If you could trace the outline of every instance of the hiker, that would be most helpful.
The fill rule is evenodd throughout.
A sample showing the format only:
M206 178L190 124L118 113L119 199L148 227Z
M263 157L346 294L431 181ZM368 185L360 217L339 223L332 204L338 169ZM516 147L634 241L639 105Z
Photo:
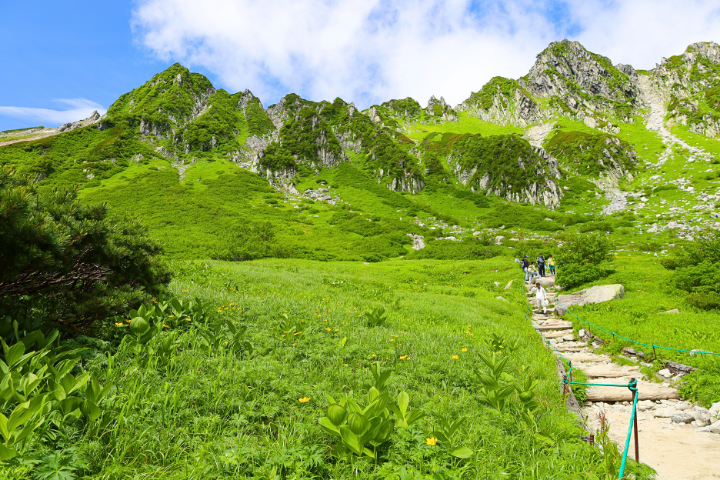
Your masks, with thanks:
M542 308L542 311L545 316L546 312L546 309L549 304L549 300L548 300L546 291L538 281L532 289L531 288L531 293L535 293L536 298L538 306L538 308Z
M547 264L548 266L550 271L550 275L556 275L555 266L555 261L552 255L548 255L547 260Z
M537 268L534 261L529 264L528 269L529 282L532 283L533 281L533 277L538 276Z
M520 264L521 267L525 273L525 281L526 283L529 279L529 275L528 270L529 264L528 257L526 254L521 261Z
M540 254L537 259L538 271L540 276L543 277L545 276L545 259L543 255L544 254Z

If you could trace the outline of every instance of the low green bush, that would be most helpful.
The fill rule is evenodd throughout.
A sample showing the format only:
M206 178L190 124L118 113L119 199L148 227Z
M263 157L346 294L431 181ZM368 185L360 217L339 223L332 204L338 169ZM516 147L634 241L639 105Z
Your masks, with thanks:
M566 289L572 289L585 284L590 283L608 275L609 272L592 264L568 264L557 270L556 283Z

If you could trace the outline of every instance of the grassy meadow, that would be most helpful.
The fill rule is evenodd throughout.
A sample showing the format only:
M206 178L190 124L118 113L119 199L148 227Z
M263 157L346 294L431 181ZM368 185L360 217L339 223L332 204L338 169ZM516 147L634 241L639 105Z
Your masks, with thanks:
M55 427L26 445L31 460L12 467L0 466L2 478L18 479L54 470L76 477L101 479L228 478L424 478L605 478L602 451L582 441L576 419L564 408L553 357L524 318L524 301L517 288L502 289L511 280L518 281L518 270L511 258L501 257L479 262L391 261L376 264L274 260L234 263L206 261L174 262L175 276L170 293L184 304L190 301L205 305L203 312L180 314L171 308L154 319L164 325L151 341L139 347L122 317L95 341L83 336L73 341L88 348L81 366L111 388L99 418L87 424L57 421ZM375 448L374 458L348 453L339 446L340 440L319 425L333 399L347 398L363 404L374 381L370 366L392 372L382 388L393 404L402 391L409 396L409 411L420 410L425 416L405 428L398 420L387 441ZM495 372L500 385L518 385L501 401L493 401L474 372L493 373L480 358L493 353L507 362ZM464 419L452 433L445 427ZM378 306L386 309L377 322ZM528 391L536 403L526 403Z

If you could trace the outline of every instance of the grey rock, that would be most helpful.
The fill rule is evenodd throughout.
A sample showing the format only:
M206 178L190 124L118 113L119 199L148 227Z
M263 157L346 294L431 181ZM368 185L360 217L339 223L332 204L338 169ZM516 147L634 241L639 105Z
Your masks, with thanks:
M566 307L574 305L580 306L590 303L600 303L623 298L625 293L623 284L615 284L611 285L595 286L585 290L567 295L558 295L558 304Z
M690 423L690 422L694 421L694 417L690 414L685 412L681 412L675 414L671 416L671 420L673 423L686 424Z
M709 425L712 423L712 417L708 409L702 407L696 406L689 410L688 413L693 416L695 420L698 424L697 426L701 427Z

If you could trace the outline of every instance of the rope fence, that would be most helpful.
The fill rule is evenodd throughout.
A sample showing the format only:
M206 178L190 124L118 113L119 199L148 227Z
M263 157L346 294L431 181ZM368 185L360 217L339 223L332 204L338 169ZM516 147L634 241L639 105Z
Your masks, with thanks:
M639 395L636 379L632 379L629 384L594 384L572 381L572 362L565 358L555 345L546 338L542 331L537 328L530 317L531 308L524 291L525 287L524 275L521 284L521 295L527 306L525 317L547 345L549 345L568 366L567 375L563 378L562 385L568 388L572 388L571 385L600 386L610 387L627 388L633 393L633 403L631 416L619 473L618 479L622 479L625 471L630 442L634 425L635 429L635 440L636 460L639 460L638 436L637 419L637 403ZM583 321L577 315L573 314L578 320Z

